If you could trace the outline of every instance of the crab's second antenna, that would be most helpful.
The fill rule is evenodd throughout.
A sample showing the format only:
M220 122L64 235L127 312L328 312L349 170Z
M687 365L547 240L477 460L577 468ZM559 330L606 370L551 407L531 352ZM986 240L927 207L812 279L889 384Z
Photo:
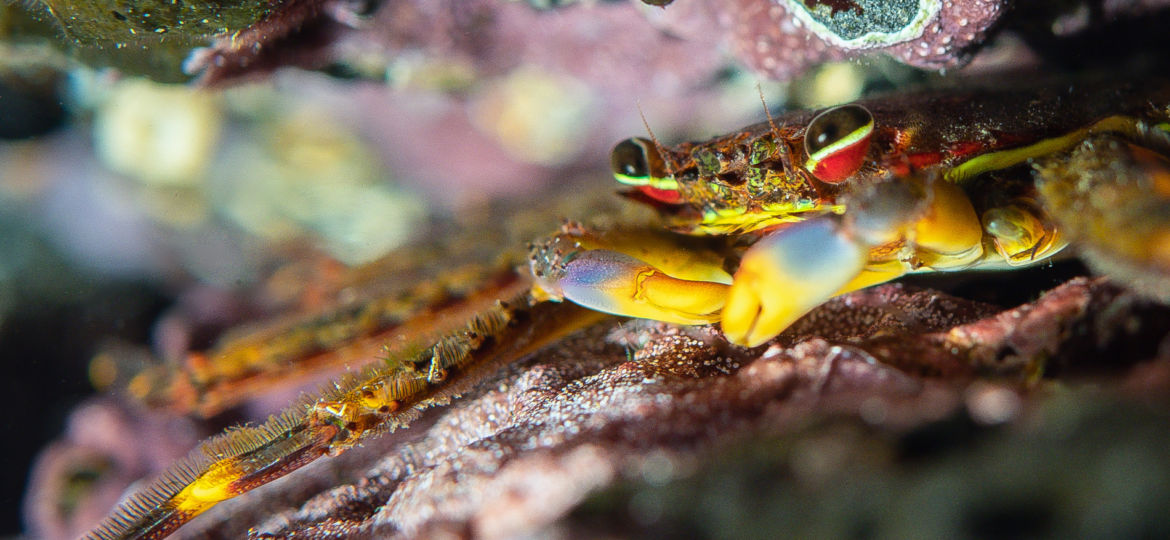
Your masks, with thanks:
M638 100L637 106L641 120L649 136L655 147L655 149L661 158L667 174L673 177L675 173L674 168L664 146L660 143L650 126L639 101Z
M780 132L776 125L768 107L765 97L762 90L762 85L757 81L756 87L761 103L773 135L779 137Z
M772 134L780 152L779 157L783 171L788 178L798 177L793 167L790 155L791 149L781 132L781 128L776 125L774 118L771 114L764 95L761 84L757 82L756 88ZM824 194L819 185L806 176L799 176L809 185L819 198L824 198Z

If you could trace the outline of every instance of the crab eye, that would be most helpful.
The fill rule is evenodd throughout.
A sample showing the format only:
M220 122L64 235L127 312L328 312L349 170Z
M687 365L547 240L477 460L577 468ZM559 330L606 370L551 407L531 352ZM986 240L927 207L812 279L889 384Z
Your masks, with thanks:
M852 104L835 107L823 112L812 119L806 130L804 144L807 157L805 168L822 181L829 183L839 183L849 178L861 168L868 150L874 127L872 114L863 106Z
M611 153L611 165L613 173L621 180L624 178L637 179L649 177L649 161L646 153L647 147L643 144L644 140L636 138L629 138L616 145Z
M611 168L616 179L620 182L634 187L645 195L657 201L674 204L681 200L678 190L678 184L673 175L666 172L667 168L662 156L653 141L638 137L627 139L616 145L611 154Z

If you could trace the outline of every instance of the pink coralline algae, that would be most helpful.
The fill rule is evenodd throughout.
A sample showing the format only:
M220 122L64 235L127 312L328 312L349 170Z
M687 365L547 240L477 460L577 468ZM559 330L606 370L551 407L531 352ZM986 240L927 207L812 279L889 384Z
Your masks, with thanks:
M298 0L287 2L267 19L193 54L186 67L210 83L269 71L284 64L318 68L344 60L346 47L368 50L379 48L392 55L414 50L439 54L446 58L463 58L489 73L519 62L552 60L569 69L590 70L613 56L646 68L644 57L672 56L689 59L697 53L658 38L679 35L710 53L721 46L762 76L786 81L817 63L882 52L916 68L941 69L963 65L1006 9L1004 0L833 0L695 0L640 10L659 28L640 20L634 4L571 5L541 12L521 2L389 2L378 5L344 0ZM686 76L685 63L654 60L657 70L641 74L671 72ZM601 81L632 71L618 62L587 79ZM571 53L574 61L544 56Z
M521 65L531 65L581 78L599 86L627 90L634 84L646 85L648 73L655 73L654 85L687 86L712 75L720 63L719 52L702 43L687 43L655 30L639 17L633 4L576 5L542 12L520 2L461 0L386 2L379 4L341 0L298 0L287 3L269 18L237 34L219 38L210 46L195 52L184 67L206 84L215 84L241 77L261 75L283 66L317 68L346 63L354 51L381 53L386 59L407 58L435 59L470 66L477 77L499 75Z
M885 53L911 66L930 69L954 68L965 64L977 46L987 37L988 31L1006 10L1003 0L909 0L892 2L848 1L823 2L795 0L735 0L728 2L693 2L672 4L661 16L666 27L693 38L720 41L740 60L760 75L786 81L819 62L847 59L874 53Z

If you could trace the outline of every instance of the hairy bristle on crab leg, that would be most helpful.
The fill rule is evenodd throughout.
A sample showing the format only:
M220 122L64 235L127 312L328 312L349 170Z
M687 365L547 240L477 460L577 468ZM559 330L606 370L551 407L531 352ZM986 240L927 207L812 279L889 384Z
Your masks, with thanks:
M275 480L326 455L336 455L371 437L408 425L427 407L444 404L476 383L477 378L607 316L569 304L539 303L526 293L477 315L462 329L443 338L434 345L409 358L386 358L347 378L317 396L307 398L259 426L236 428L207 441L127 501L86 538L94 539L163 538L214 505Z
M153 363L143 367L132 362L120 362L115 353L98 356L92 369L106 373L105 379L119 379L112 384L151 407L164 407L178 414L194 414L208 418L275 386L291 384L318 373L339 369L348 364L372 358L382 348L389 355L420 348L458 327L472 315L497 300L514 296L527 288L528 280L509 266L505 268L456 268L397 293L376 297L364 302L342 305L303 317L283 318L245 333L229 335L208 350L189 352L185 361Z

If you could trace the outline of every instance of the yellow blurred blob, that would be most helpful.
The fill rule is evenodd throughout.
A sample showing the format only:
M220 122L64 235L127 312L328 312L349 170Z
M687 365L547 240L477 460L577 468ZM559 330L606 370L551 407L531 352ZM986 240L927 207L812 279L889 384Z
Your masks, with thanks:
M480 130L493 136L507 152L518 159L537 164L554 165L566 162L578 153L583 132L587 132L591 125L589 120L593 107L594 97L589 89L578 80L521 67L488 87L472 104L472 120Z

